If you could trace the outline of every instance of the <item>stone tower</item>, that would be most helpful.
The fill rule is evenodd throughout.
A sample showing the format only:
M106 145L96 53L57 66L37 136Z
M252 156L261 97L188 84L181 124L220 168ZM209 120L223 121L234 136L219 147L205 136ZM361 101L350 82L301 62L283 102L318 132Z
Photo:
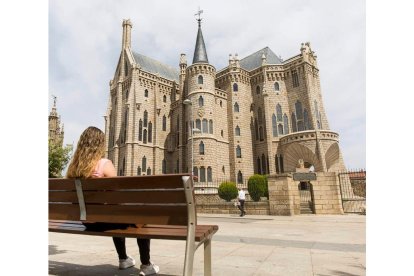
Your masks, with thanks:
M49 122L49 127L48 125L49 132L49 136L48 134L49 141L57 145L61 146L63 145L64 135L64 127L62 123L61 125L60 117L57 112L56 105L56 98L54 95L54 103L51 111L48 118Z
M184 155L185 165L184 171L192 172L199 178L200 182L212 182L214 178L220 178L224 179L229 177L229 154L227 130L227 121L226 98L223 93L219 93L215 87L216 69L209 62L201 27L201 20L199 17L198 22L198 29L193 59L193 63L186 68L184 86L186 90L184 94L186 98L182 101L188 100L192 102L185 111L185 135L183 143L186 145L186 154ZM193 139L191 139L192 135L193 130Z

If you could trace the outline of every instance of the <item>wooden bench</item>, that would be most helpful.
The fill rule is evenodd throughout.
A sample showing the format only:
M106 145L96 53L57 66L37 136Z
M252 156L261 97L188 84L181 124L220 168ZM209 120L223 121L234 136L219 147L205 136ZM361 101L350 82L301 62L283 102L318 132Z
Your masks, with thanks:
M183 275L192 275L194 255L200 245L204 244L204 275L211 275L211 238L218 230L218 225L198 225L194 192L192 178L187 174L172 174L169 175L121 177L105 178L77 179L49 179L49 231L61 233L138 238L180 240L186 240L184 267ZM136 224L144 224L142 227L101 231L87 230L83 225L81 221Z

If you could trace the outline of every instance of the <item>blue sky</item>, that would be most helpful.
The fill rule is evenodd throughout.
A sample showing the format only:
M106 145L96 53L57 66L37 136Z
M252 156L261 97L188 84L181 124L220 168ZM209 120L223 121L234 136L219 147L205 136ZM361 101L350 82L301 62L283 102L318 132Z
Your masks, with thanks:
M242 58L267 46L284 59L300 54L300 44L309 41L318 58L323 99L331 130L340 133L340 146L346 166L352 169L366 167L366 46L365 1L357 0L342 1L320 0L309 1L305 0L277 1L253 0L235 1L200 1L180 0L176 1L88 0L55 0L49 2L49 112L53 103L52 95L57 96L57 108L65 128L65 144L76 144L80 134L87 126L94 125L103 129L109 93L109 82L112 78L120 53L122 30L122 19L132 20L132 50L178 68L179 55L185 52L188 61L192 60L197 30L195 15L199 6L203 11L203 33L210 63L218 70L227 65L229 54L237 53Z

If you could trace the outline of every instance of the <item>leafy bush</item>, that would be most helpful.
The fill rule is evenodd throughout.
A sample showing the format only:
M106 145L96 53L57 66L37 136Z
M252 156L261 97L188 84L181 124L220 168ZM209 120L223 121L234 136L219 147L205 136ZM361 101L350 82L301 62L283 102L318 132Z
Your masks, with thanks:
M238 190L235 183L233 182L222 182L219 187L218 190L218 194L220 198L225 200L228 201L237 198L238 194Z
M265 180L265 187L264 196L268 198L266 199L269 199L268 182L268 175L266 175L264 176Z
M262 198L265 194L266 186L266 181L265 176L256 174L250 177L248 181L248 191L251 198L255 201L259 201L261 196Z

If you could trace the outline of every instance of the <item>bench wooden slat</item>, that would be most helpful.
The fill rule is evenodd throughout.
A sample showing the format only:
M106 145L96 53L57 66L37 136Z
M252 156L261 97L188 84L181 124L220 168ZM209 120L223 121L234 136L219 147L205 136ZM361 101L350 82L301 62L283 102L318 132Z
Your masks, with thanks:
M168 205L164 206L152 206L130 205L94 205L88 204L86 207L87 213L86 220L98 222L125 223L159 224L187 225L187 208L185 205L181 206ZM79 206L76 204L49 204L49 219L60 220L79 220L80 218Z
M173 189L175 190L139 191L133 191L129 190L119 191L87 191L83 193L84 199L86 204L91 203L107 203L111 204L128 203L186 203L186 199L182 189ZM49 202L63 202L78 203L78 200L76 191L49 191Z
M142 189L149 188L147 189L158 188L167 188L171 189L183 187L182 178L184 176L188 176L188 174L173 174L169 175L144 176L140 176L141 181L137 181L137 177L130 176L120 177L98 178L81 179L82 184L84 191L89 190L101 190L109 188L113 190L124 189L131 189L138 188ZM75 190L74 179L49 179L49 190Z
M141 228L135 228L131 227L126 229L119 229L103 231L92 231L88 230L81 224L61 223L55 222L53 223L49 223L49 231L54 232L77 234L108 236L137 237L141 238L160 239L186 240L187 236L187 227L183 226L170 228L164 227L157 227L157 225L154 227L145 226ZM203 225L201 226L197 226L195 231L196 237L196 241L200 241L204 240L208 236L215 233L218 229L218 225Z

